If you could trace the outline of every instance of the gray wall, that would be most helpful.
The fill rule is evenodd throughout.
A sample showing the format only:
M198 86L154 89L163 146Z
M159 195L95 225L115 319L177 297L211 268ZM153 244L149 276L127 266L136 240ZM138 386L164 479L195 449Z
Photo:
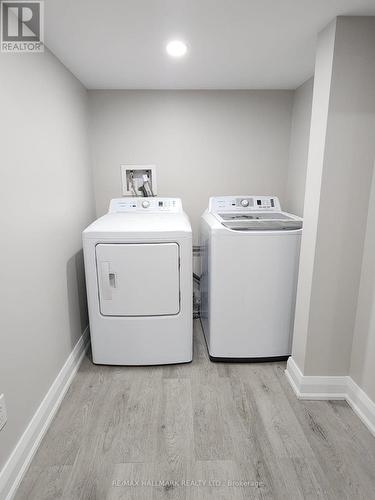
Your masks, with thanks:
M81 231L94 217L93 191L88 152L87 91L49 51L43 54L23 55L0 54L0 104L1 176L0 187L1 247L0 384L0 392L5 394L8 412L8 422L0 432L0 470L4 464L73 348L87 324L81 248Z
M113 197L121 196L120 163L156 163L160 196L181 196L186 211L191 218L196 237L200 215L207 206L208 197L213 195L236 194L275 194L285 201L285 189L289 151L293 91L89 91L91 116L93 161L97 215L107 212L109 200Z
M306 177L311 118L313 86L313 79L312 77L295 90L294 94L290 146L288 174L286 192L286 198L285 209L290 212L298 215L303 216Z
M362 268L357 311L351 358L350 374L354 380L367 394L375 402L375 290L375 173L373 169L371 195L370 199L365 244L362 264Z
M312 108L305 192L304 209L304 221L300 257L294 328L292 355L300 369L304 372L307 339L308 333L311 293L314 265L319 212L319 207L321 184L328 116L334 45L336 29L336 21L334 21L321 32L318 39L316 55L313 91Z
M375 154L375 17L340 17L320 35L316 61L312 117L304 214L304 231L302 242L293 349L293 355L305 375L347 375L349 370L355 321L372 173Z

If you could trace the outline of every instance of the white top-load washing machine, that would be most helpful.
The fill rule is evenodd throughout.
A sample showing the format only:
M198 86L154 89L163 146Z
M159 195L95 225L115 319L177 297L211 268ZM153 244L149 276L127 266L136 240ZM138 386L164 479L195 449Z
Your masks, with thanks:
M201 286L201 321L211 360L244 361L259 361L271 359L281 359L290 355L301 235L302 231L302 219L282 211L277 196L223 196L210 198L209 207L202 216L200 238L202 261Z
M155 197L145 198L136 197L115 199L111 201L108 213L91 224L83 233L83 243L93 361L99 364L128 365L148 365L191 362L192 358L192 233L189 219L183 211L180 199Z

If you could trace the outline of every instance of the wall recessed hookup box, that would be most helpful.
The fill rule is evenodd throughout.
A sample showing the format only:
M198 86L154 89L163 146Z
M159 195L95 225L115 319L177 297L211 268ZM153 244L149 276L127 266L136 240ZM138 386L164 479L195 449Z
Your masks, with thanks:
M157 196L156 165L131 165L127 164L125 165L121 165L122 191L123 196L145 196L144 189L149 189L150 191L148 195Z

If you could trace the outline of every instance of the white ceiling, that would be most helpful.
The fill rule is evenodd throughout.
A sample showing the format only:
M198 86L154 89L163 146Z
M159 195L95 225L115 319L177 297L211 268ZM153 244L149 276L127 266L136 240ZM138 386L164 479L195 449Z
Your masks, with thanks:
M337 15L375 15L375 0L45 0L45 22L46 44L65 65L90 89L193 89L296 88L313 73L316 34ZM188 55L180 60L172 60L165 52L166 42L175 38L185 39L189 47Z

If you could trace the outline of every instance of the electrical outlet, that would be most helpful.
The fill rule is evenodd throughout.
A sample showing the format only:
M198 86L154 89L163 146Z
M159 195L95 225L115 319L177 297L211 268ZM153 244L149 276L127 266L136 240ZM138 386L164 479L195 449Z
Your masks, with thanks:
M4 394L1 394L0 397L0 430L4 427L7 421L7 415L5 402L5 398Z

